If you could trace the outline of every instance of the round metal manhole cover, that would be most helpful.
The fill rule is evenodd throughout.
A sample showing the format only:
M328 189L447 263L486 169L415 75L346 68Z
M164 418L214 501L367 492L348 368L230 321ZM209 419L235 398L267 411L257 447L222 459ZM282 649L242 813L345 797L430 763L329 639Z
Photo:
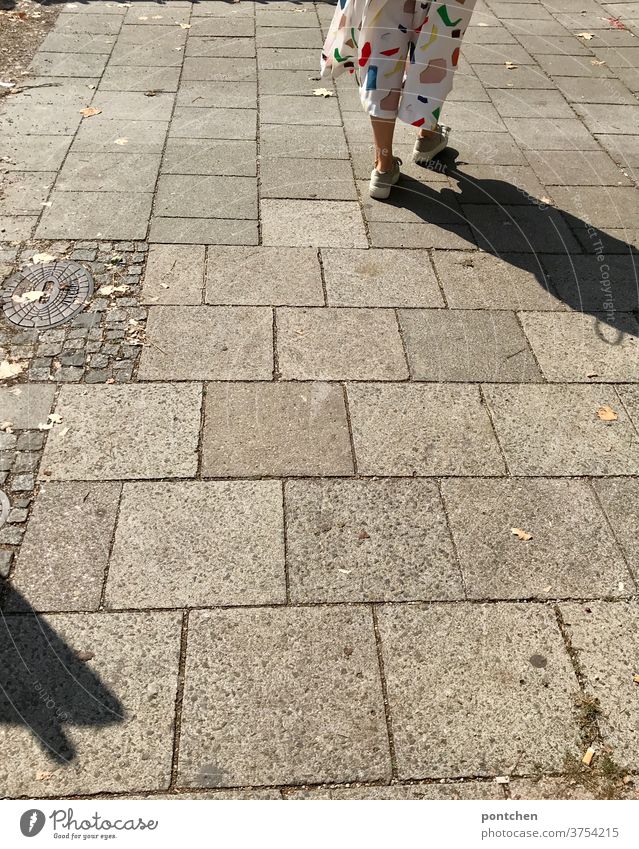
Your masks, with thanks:
M46 264L30 266L16 273L6 281L2 294L2 309L7 320L22 328L47 328L56 326L70 319L81 310L93 293L93 280L88 271L82 266L70 261L60 260Z
M9 516L10 508L10 503L8 498L4 491L0 490L0 529L7 521Z

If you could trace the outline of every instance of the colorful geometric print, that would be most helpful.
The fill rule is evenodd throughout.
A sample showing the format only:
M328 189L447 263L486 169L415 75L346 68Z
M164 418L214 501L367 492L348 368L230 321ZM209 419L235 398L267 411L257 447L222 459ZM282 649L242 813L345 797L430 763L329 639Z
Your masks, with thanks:
M321 56L321 76L337 76L346 71L357 77L363 107L372 117L397 118L416 127L434 128L437 124L443 104L452 87L454 71L459 61L460 45L475 6L475 0L455 0L451 2L418 2L414 0L339 0Z

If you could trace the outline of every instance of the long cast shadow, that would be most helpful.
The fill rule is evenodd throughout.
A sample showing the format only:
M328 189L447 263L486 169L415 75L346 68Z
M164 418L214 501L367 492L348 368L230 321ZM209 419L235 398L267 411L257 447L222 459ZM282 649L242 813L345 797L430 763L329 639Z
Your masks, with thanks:
M99 727L122 722L124 718L124 708L119 700L89 667L86 661L48 623L45 618L35 614L28 601L5 582L0 580L0 589L13 610L17 608L28 612L17 614L0 614L0 723L12 726L27 726L54 763L68 763L76 757L76 750L64 731L64 724Z
M587 220L528 195L519 187L504 180L477 178L464 172L457 161L458 151L448 148L429 168L442 172L456 182L459 190L426 183L403 174L399 184L395 187L387 204L410 211L423 221L467 238L470 248L476 243L483 250L514 266L532 273L541 287L575 311L589 314L616 330L618 342L624 334L639 336L639 327L635 313L639 308L639 252L635 246L589 224Z

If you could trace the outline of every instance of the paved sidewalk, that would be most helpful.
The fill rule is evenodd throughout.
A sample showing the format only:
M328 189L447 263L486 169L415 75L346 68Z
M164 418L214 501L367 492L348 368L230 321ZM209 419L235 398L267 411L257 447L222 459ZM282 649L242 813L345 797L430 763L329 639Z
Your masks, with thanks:
M324 2L68 2L33 60L25 90L4 97L0 113L0 279L52 257L72 260L91 272L96 287L86 309L54 329L19 328L0 316L0 357L18 373L0 381L0 484L12 506L1 532L0 796L179 795L207 798L637 798L639 785L639 609L636 592L639 527L639 330L638 318L639 8L637 2L479 0L444 121L452 127L450 150L428 170L412 164L410 128L397 127L404 178L387 204L367 198L371 134L352 79L318 80L318 56L334 6ZM580 762L591 744L596 752L590 768Z

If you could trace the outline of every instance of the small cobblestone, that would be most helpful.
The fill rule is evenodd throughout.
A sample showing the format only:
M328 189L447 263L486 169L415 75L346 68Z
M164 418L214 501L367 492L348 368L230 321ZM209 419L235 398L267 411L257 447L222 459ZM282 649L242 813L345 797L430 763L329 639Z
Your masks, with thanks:
M12 467L12 473L17 474L34 471L38 464L39 454L34 452L21 452L16 455L15 461Z
M103 383L111 377L111 372L107 369L91 369L86 373L85 380L88 383Z
M28 515L28 510L20 508L15 508L10 511L8 519L8 523L13 524L20 524L26 522Z
M25 531L25 527L18 525L5 525L0 531L0 544L5 545L12 545L17 546L21 543Z
M0 577L4 578L8 578L10 573L13 555L13 552L5 550L0 550Z
M73 382L78 381L82 378L84 371L82 367L64 366L56 373L56 378L63 382Z
M21 474L12 477L11 488L13 492L24 492L33 490L35 486L35 477L31 474Z
M16 446L19 451L38 451L44 446L45 438L45 433L37 431L25 431L17 436L17 444Z

